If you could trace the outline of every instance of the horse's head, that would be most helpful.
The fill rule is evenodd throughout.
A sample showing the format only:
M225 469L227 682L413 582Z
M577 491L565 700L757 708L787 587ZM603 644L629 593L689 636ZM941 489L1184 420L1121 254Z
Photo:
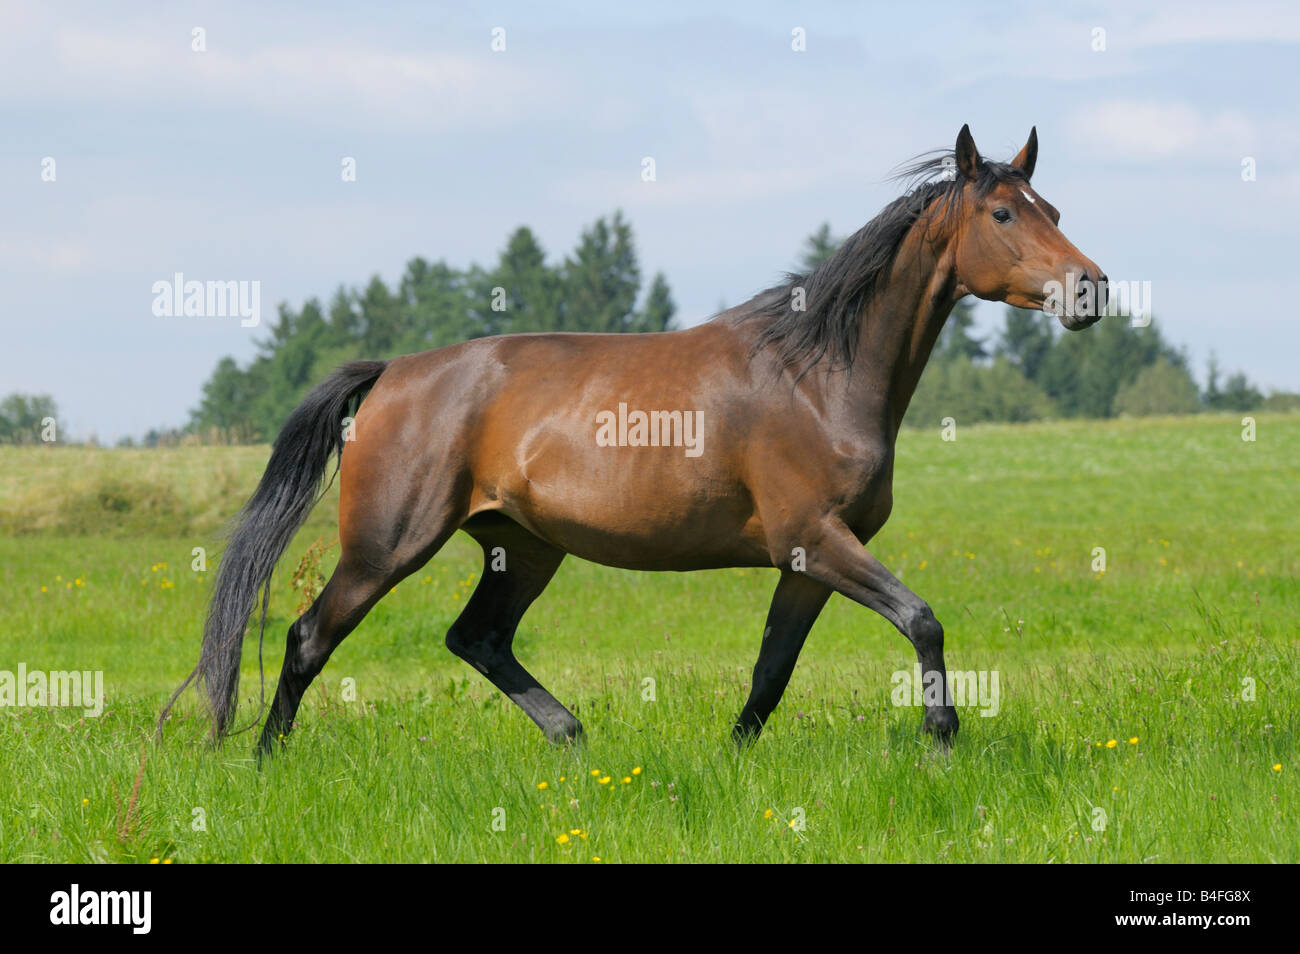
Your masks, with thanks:
M962 126L953 156L961 198L952 208L957 218L954 228L955 267L960 291L985 299L1056 314L1065 328L1080 331L1100 318L1106 302L1106 276L1097 264L1080 252L1058 228L1060 213L1029 185L1037 159L1037 129L1032 129L1026 144L1010 163L996 163L980 158L968 126Z

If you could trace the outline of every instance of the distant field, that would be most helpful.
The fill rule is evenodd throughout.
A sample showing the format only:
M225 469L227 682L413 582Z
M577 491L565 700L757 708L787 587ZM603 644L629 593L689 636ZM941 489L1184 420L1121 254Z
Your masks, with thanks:
M750 751L733 750L727 731L745 696L776 571L639 574L568 560L519 629L519 658L585 723L587 743L571 751L550 748L526 717L441 643L477 579L479 550L463 535L387 597L340 648L308 696L286 753L257 772L249 732L212 751L196 696L186 695L161 747L148 742L157 710L194 664L211 576L190 570L194 546L219 555L221 526L256 484L267 447L101 451L66 448L0 448L0 670L103 670L107 702L101 718L51 708L0 708L0 862L37 861L782 861L1300 861L1297 730L1300 633L1300 415L1258 415L1256 442L1243 442L1240 415L965 428L945 443L937 430L905 431L899 441L893 518L870 548L930 604L946 627L949 670L997 671L1002 695L996 717L962 709L962 732L951 755L936 753L918 734L921 710L891 704L891 674L913 666L911 647L885 621L837 596L827 605L768 733ZM291 547L275 579L265 656L269 697L296 599L288 577L312 540L333 540L336 497L332 492ZM257 638L245 644L242 721L257 716ZM1105 548L1106 572L1093 571L1096 547ZM357 700L344 701L343 680L355 680Z

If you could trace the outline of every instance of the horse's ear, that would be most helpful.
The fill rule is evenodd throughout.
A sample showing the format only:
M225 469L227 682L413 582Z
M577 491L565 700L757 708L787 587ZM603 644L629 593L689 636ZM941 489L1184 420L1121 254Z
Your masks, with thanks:
M1026 144L1010 164L1023 172L1026 181L1031 179L1036 163L1038 144L1035 125L1031 130Z
M954 154L955 161L958 174L967 179L973 180L976 176L979 155L968 125L963 125L957 138Z

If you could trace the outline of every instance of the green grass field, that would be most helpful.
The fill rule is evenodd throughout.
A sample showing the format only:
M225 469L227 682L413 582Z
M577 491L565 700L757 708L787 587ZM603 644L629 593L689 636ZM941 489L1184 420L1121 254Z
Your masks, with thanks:
M157 710L195 662L211 574L191 570L193 547L219 552L219 525L254 487L267 448L190 448L149 451L0 448L0 670L103 670L106 704L99 718L59 708L0 708L0 862L762 861L1300 862L1297 779L1300 415L1258 415L1258 440L1243 442L1239 416L966 428L944 443L937 429L905 432L899 443L893 518L871 547L945 622L949 670L997 671L1001 693L997 716L965 708L956 748L944 755L919 736L921 709L891 704L891 674L915 662L907 641L872 613L834 596L814 629L785 699L758 745L737 752L727 734L746 692L776 571L636 574L569 560L523 621L516 644L521 661L583 720L588 738L575 749L552 749L525 716L443 646L443 635L472 589L479 569L479 550L463 535L387 597L340 648L308 696L287 750L258 772L250 731L212 750L197 697L187 693L160 747L149 741ZM333 538L332 494L296 540L276 575L266 646L267 694L272 693L297 596L288 581L311 541ZM257 638L245 643L241 721L257 716ZM1105 548L1106 572L1094 571L1095 547Z

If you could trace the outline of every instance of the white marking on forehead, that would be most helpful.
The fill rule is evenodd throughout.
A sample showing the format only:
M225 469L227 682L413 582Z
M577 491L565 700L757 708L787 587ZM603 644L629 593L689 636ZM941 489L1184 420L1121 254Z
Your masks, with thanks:
M1026 199L1026 200L1032 204L1037 201L1025 190L1021 189L1022 194Z

